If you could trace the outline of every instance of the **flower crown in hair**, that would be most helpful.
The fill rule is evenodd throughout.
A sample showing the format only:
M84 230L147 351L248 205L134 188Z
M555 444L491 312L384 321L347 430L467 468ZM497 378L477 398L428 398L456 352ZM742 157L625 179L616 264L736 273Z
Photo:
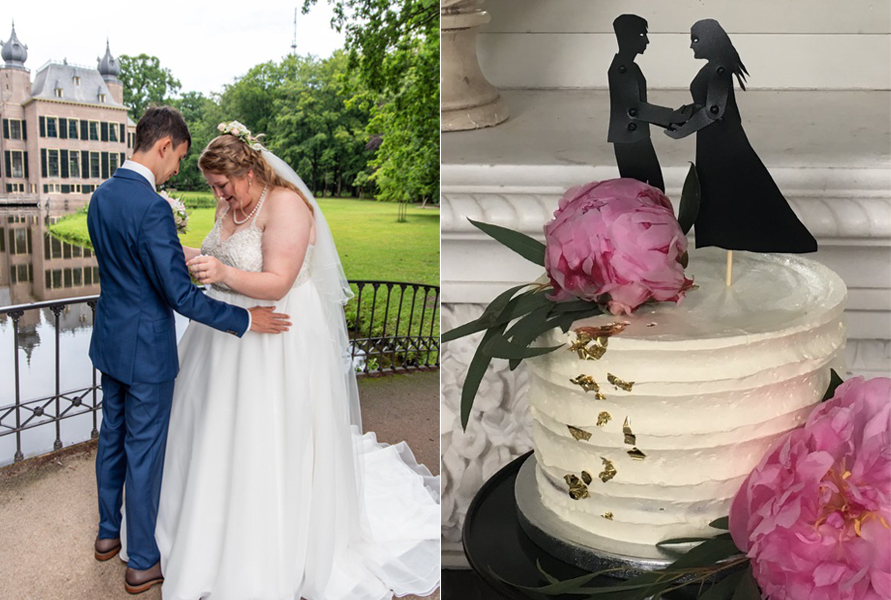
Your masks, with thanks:
M259 142L259 137L254 137L246 126L237 121L233 121L226 123L220 123L217 128L222 134L230 134L236 137L255 151L261 151L265 148Z

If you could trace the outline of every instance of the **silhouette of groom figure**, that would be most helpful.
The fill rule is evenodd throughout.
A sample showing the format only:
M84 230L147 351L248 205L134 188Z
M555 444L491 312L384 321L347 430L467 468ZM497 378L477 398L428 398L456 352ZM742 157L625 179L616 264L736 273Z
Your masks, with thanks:
M648 103L646 80L635 61L636 55L644 52L649 42L647 36L647 21L637 15L625 14L614 19L613 25L619 48L608 70L608 77L610 97L610 117L608 140L613 145L620 176L634 179L647 183L664 191L664 183L660 165L650 138L649 123L668 128L672 122L681 123L686 120L681 111Z

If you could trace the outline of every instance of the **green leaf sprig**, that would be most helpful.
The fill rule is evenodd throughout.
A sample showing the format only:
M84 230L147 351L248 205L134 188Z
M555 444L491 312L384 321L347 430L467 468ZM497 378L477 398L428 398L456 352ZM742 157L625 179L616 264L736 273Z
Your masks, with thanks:
M701 600L760 600L760 593L752 575L749 559L735 546L727 529L729 520L725 517L709 523L712 528L726 531L714 537L679 538L660 542L657 546L667 546L697 542L697 546L683 554L665 568L644 572L617 585L597 586L596 579L626 569L622 567L606 569L567 580L561 581L549 574L538 563L538 571L549 583L541 587L522 586L513 584L495 575L501 582L524 591L535 597L546 598L552 596L569 595L592 600L645 600L651 598L661 598L665 595L689 586L699 586L697 598Z
M547 347L531 347L532 342L545 332L558 327L564 332L577 320L604 313L605 309L601 305L581 300L557 303L549 298L553 289L547 284L529 283L510 288L495 298L486 308L481 317L442 334L442 342L447 342L482 331L486 332L470 363L462 390L461 401L461 426L466 429L475 397L487 369L493 358L508 359L510 370L516 369L523 359L542 355L560 349L563 345ZM545 245L529 236L500 226L469 220L472 224L494 239L535 264L544 267Z

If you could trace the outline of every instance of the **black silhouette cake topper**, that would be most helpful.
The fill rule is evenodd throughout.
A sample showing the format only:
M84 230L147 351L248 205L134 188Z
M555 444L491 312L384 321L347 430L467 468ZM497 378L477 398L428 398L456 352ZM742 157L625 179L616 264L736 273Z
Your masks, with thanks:
M649 42L647 35L647 21L637 15L624 14L614 19L613 26L617 39L619 51L615 56L608 71L610 98L610 118L608 139L613 145L620 176L636 179L664 191L664 184L660 165L650 138L649 123L668 128L671 123L679 124L686 121L691 111L684 112L648 103L646 80L635 60L636 55L644 52Z
M649 137L648 122L666 126L665 134L677 140L696 132L695 167L685 183L679 218L686 232L692 223L695 227L696 247L715 246L731 250L800 253L817 251L817 242L795 214L751 145L744 131L734 92L733 76L744 91L748 73L728 35L715 19L698 20L691 28L691 47L695 58L708 60L693 80L690 87L693 103L673 111L645 103L645 82L640 74L642 105L646 105L646 111L622 116L619 105L628 102L630 84L612 73L622 67L640 72L633 62L623 58L623 43L628 45L627 53L639 48L635 53L642 52L646 45L646 21L634 15L621 15L614 24L620 47L609 73L611 107L609 141L614 143L620 174L663 188L660 171L657 186L653 175L638 166L647 164L647 159L641 158L623 170L623 161L630 163L631 147L644 156L640 139L644 139L659 172L658 164ZM618 135L620 118L626 118L625 129L632 134L643 129L646 133L643 138ZM633 27L643 31L642 38L635 47L629 40ZM698 201L687 202L689 190L694 190Z

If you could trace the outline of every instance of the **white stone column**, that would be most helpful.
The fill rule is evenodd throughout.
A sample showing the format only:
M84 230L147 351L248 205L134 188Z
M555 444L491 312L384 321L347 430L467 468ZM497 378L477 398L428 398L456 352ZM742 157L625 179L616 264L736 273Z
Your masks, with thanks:
M508 118L509 112L506 103L482 73L478 59L476 42L479 27L489 21L489 14L479 8L483 0L441 0L441 127L443 131L455 131L477 129L497 125Z

